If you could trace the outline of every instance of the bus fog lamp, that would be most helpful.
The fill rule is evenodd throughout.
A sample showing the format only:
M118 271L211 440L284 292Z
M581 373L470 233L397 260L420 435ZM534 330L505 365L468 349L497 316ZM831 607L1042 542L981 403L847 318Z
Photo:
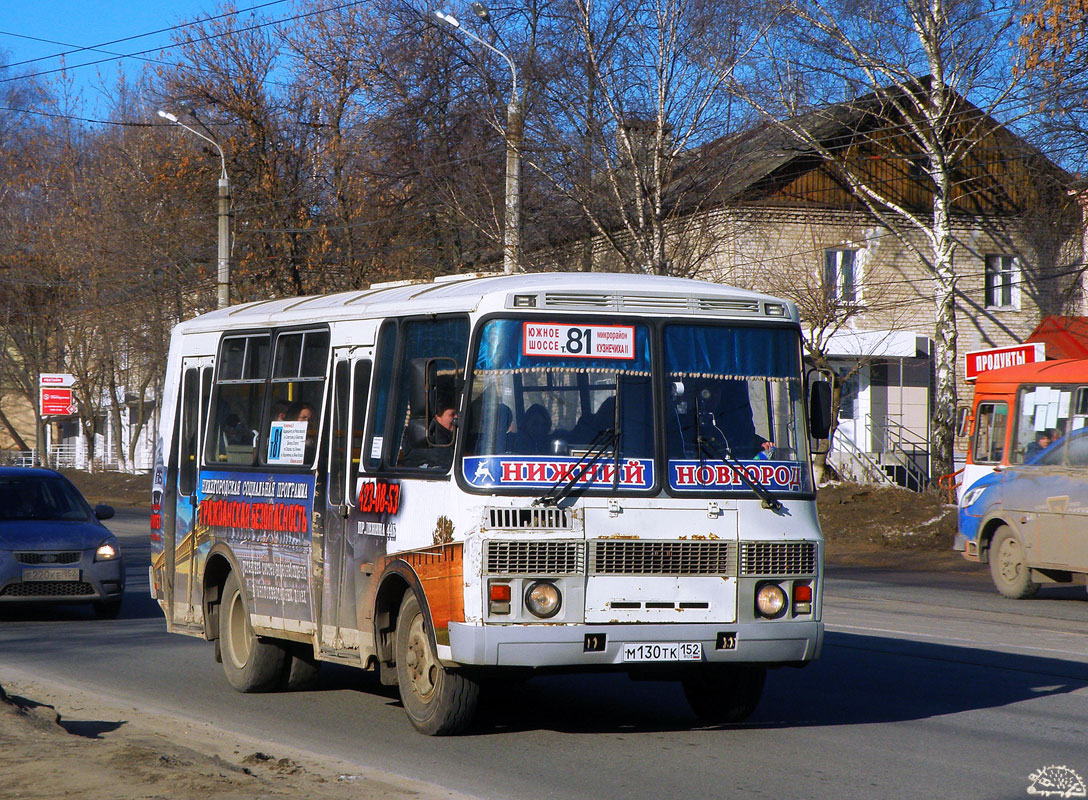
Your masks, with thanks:
M559 589L549 581L537 581L530 585L525 595L525 605L534 616L544 619L550 618L556 615L560 609L562 601Z
M787 605L787 595L777 583L765 583L757 589L755 597L756 610L761 616L772 619L779 617L785 612Z

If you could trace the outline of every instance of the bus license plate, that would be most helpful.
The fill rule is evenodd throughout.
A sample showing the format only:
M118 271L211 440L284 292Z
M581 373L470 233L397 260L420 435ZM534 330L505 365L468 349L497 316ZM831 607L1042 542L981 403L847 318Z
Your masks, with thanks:
M47 581L78 581L80 578L80 568L43 568L41 569L23 570L22 579L24 582Z
M700 661L702 657L702 648L700 642L674 642L638 643L624 643L622 654L624 662L695 661Z

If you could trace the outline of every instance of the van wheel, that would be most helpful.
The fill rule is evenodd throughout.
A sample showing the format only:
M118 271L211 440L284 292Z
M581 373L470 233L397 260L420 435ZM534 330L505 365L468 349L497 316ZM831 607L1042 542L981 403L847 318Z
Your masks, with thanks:
M696 669L695 673L682 680L683 691L692 709L701 720L709 724L740 723L753 713L761 698L766 676L766 668L759 665L710 665Z
M241 693L263 692L275 689L279 684L285 668L286 650L274 643L258 639L253 632L237 573L232 571L228 576L224 586L222 603L219 612L219 638L224 671L231 686Z
M1012 529L1003 525L997 529L991 542L989 556L990 569L993 582L1000 593L1008 598L1023 599L1035 595L1039 588L1039 584L1031 580L1030 570L1025 562L1023 548L1020 541Z
M477 682L461 674L446 670L438 660L433 648L425 617L415 594L410 592L405 595L398 615L396 631L396 667L400 697L410 721L417 730L428 735L445 735L457 733L465 729L474 716L479 701L479 687Z

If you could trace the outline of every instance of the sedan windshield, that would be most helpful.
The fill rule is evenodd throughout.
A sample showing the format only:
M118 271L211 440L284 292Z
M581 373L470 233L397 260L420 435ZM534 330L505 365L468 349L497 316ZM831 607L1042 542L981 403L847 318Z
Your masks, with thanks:
M37 520L86 521L90 520L90 509L76 490L68 481L57 477L29 475L0 478L0 522Z

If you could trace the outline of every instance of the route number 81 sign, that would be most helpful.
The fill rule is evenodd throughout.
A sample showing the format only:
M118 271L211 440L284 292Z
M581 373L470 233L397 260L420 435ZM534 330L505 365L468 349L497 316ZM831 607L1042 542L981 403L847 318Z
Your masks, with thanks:
M550 357L572 357L606 359L635 359L635 335L633 326L579 325L527 322L523 326L523 354L527 356Z

